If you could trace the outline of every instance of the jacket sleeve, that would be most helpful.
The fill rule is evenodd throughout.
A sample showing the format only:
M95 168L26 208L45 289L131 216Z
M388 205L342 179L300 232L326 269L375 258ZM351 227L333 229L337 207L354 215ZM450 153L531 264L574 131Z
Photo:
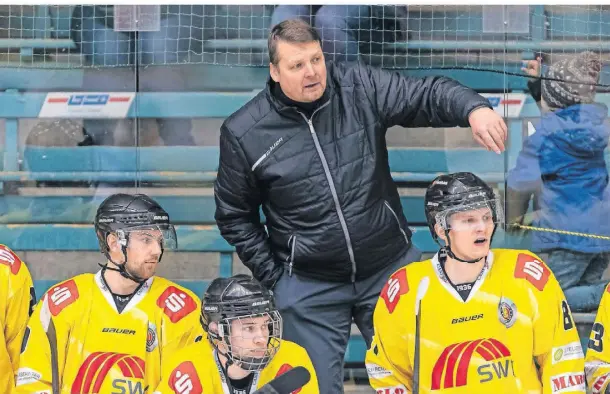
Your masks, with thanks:
M542 394L550 394L558 392L573 393L585 393L584 356L578 333L569 307L559 284L550 270L538 257L532 254L532 260L524 265L523 271L525 275L529 275L528 281L533 284L530 291L535 295L537 303L537 309L533 319L534 339L534 357L540 368L540 377L543 389Z
M413 334L406 324L406 317L400 314L400 310L390 313L381 296L377 302L373 317L374 333L371 345L366 353L365 362L370 384L378 393L412 393L413 369L409 355L408 340L413 338ZM381 294L389 292L387 283Z
M468 117L473 110L482 107L492 108L488 100L471 89L449 78L443 77L433 77L419 78L403 76L399 73L361 65L359 69L361 79L372 105L376 110L382 122L388 127L399 125L405 127L453 127L458 126L469 127Z
M281 274L281 267L275 266L267 235L259 214L259 209L261 205L261 195L242 148L234 134L223 124L220 135L220 158L217 178L214 185L216 208L215 219L221 234L228 243L235 247L240 260L249 268L255 278L268 287L272 287Z
M6 321L6 325L4 329L7 351L13 367L13 371L15 374L19 366L19 361L23 337L25 333L29 317L36 302L32 280L29 271L23 262L16 276L10 276L9 295L7 302Z
M603 294L598 310L597 315L590 334L585 362L585 370L588 387L588 391L596 394L600 393L602 394L610 392L610 344L607 329L610 323L610 318L609 314L610 308L610 287L607 286Z

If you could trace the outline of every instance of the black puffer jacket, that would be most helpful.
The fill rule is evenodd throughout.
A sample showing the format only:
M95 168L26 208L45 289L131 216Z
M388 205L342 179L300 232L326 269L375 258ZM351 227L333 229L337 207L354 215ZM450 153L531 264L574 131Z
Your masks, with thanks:
M329 281L348 282L365 278L377 272L404 254L410 245L411 234L402 210L398 192L390 173L385 136L387 128L396 125L408 127L433 126L468 126L468 115L473 109L484 106L492 108L484 97L452 80L440 77L408 78L396 73L360 65L335 65L327 63L328 101L324 102L309 119L294 107L287 107L272 95L274 81L269 80L267 88L225 121L221 129L220 144L220 162L215 188L217 224L223 237L235 247L240 258L259 280L271 287L285 268L304 276ZM259 218L260 204L266 217L267 233Z

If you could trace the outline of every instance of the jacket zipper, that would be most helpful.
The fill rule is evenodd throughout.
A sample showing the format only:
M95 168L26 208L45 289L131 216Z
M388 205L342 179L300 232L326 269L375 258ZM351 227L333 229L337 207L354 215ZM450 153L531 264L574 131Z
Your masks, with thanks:
M341 226L346 240L348 252L352 268L351 281L355 283L356 271L356 266L354 254L350 236L348 231L347 226L338 198L335 186L331 176L329 167L322 149L312 122L313 116L321 109L331 103L328 101L314 111L310 119L307 118L304 114L297 110L298 113L304 118L308 125L317 151L322 163L327 181L329 185Z
M289 258L289 268L288 272L289 276L292 276L294 257L296 241L296 234L295 236L294 234L290 236L288 241L288 245L291 250L291 252Z
M401 226L397 215L388 202L384 200L384 203L385 205L390 211L394 217L399 229L403 235L407 244L408 245L409 245L409 241L407 236L405 232Z

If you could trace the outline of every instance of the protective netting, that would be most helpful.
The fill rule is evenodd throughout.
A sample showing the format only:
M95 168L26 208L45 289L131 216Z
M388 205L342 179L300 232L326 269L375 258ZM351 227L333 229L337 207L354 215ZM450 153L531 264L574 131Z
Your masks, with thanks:
M422 6L382 5L370 6L336 5L327 6L217 5L121 6L121 11L115 6L36 6L0 5L0 64L4 67L39 67L66 68L131 66L137 61L144 65L202 64L253 66L268 65L266 38L271 24L291 16L299 16L308 20L318 28L324 40L324 48L329 56L348 60L358 58L390 68L463 68L517 72L522 59L540 54L547 62L588 49L606 56L610 34L610 8L606 6L556 5L537 6L527 5L499 6L449 5Z

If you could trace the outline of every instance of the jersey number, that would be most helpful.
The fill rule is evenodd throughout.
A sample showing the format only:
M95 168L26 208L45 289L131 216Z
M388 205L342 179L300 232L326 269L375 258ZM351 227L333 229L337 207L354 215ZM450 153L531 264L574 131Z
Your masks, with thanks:
M574 326L573 322L567 302L563 299L561 306L562 306L563 318L563 326L565 331L571 330L570 329Z
M594 334L593 338L590 338L588 344L588 348L594 350L598 352L603 352L603 340L602 340L604 333L604 326L600 323L596 322L592 328L592 333Z

